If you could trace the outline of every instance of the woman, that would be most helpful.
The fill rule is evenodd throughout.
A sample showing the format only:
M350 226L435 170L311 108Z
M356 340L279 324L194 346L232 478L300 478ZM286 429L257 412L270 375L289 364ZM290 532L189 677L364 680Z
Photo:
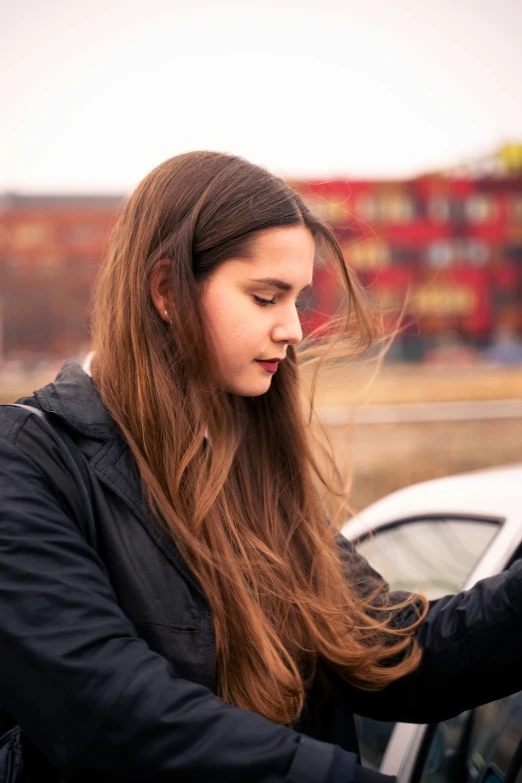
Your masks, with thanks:
M372 326L357 286L329 229L313 217L295 191L259 167L229 155L201 151L172 158L148 175L125 205L113 235L94 303L92 365L66 364L55 382L22 401L55 414L86 459L96 523L96 545L82 534L85 511L78 488L60 452L37 417L20 408L4 407L0 414L0 639L1 647L0 702L63 780L343 783L392 780L359 766L352 712L383 719L425 722L444 718L477 704L477 685L488 700L522 688L517 652L522 648L519 568L479 584L470 592L428 605L422 597L390 594L381 579L335 533L335 524L326 520L323 501L328 485L314 459L299 399L299 375L295 347L303 338L297 309L303 292L312 284L315 252L328 252L336 264L349 306L342 333L357 323L360 351L371 342Z

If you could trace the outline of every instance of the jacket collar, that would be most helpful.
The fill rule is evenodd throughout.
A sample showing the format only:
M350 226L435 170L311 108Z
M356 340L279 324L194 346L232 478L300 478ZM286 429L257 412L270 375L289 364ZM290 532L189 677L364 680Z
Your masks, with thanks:
M78 363L67 361L54 381L33 394L43 409L60 417L70 426L83 435L91 439L105 441L90 450L89 463L95 475L123 501L142 523L152 538L168 558L185 576L205 599L197 581L181 557L172 538L153 518L145 504L141 487L130 452L119 432L116 424L104 406L91 378Z
M55 381L38 390L34 394L42 408L57 415L66 421L66 423L79 432L89 437L102 440L115 435L118 431L114 421L104 406L92 380L76 362L69 361L64 364Z

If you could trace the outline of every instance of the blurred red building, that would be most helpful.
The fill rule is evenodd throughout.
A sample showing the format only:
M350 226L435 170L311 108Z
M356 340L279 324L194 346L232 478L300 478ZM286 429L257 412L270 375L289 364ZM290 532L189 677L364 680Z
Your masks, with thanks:
M49 196L28 196L5 194L0 199L0 359L18 357L20 353L68 356L89 345L89 306L92 289L104 252L108 235L114 222L121 197Z
M509 145L498 155L476 161L452 171L431 174L410 180L392 182L331 180L293 183L313 210L333 226L340 242L347 265L354 269L369 295L393 315L404 309L404 331L396 342L400 358L420 358L429 350L446 341L481 349L507 337L522 342L522 145ZM322 312L330 313L335 303L329 268L317 269L312 311L318 313L310 321L310 326L320 325Z
M370 295L393 313L405 307L406 329L398 339L396 350L402 358L419 358L450 335L458 343L480 349L493 343L501 333L522 341L522 161L516 145L510 159L496 156L463 169L401 181L354 181L338 180L293 182L311 208L334 227L348 265L355 270ZM88 345L90 295L121 197L27 196L5 194L0 200L0 358L11 357L23 352L71 355ZM317 269L306 328L316 327L337 308L336 289L327 263Z

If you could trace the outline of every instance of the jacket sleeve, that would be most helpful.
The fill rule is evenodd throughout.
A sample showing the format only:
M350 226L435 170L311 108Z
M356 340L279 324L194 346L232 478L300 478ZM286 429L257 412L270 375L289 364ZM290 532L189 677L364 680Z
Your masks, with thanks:
M416 634L423 651L421 663L417 670L378 692L368 692L353 688L349 695L356 713L376 719L418 723L438 722L485 703L498 699L522 689L522 561L516 561L506 572L479 581L472 589L430 602L428 614ZM380 598L392 606L404 598L405 593L390 593L386 584L361 556L356 553L348 542L341 541L340 546L349 579L355 574L355 586L365 592L377 586L380 580L384 589ZM404 626L415 620L413 607L410 613L398 613L397 622Z
M5 432L0 446L0 703L11 713L37 747L63 777L73 780L184 781L249 781L253 783L327 783L332 769L335 746L320 742L254 714L229 705L205 687L176 677L164 658L150 650L119 607L101 560L86 542L68 509L67 499L52 486L42 465L60 459L52 445L46 455L25 454Z

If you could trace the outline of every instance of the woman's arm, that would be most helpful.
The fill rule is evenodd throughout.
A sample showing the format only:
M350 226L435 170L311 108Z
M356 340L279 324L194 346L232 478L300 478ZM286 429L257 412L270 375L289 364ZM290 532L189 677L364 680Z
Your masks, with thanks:
M522 689L522 561L516 561L508 571L480 581L470 590L431 602L428 614L417 634L424 654L418 670L374 694L353 688L350 695L356 713L377 719L424 723L440 721L466 710ZM361 556L354 552L349 542L338 540L350 579L350 568L355 570L357 583L362 593L376 586L380 577ZM404 593L390 593L386 585L381 600L392 605L404 598ZM416 619L413 606L411 611L398 613L397 622L404 626Z

